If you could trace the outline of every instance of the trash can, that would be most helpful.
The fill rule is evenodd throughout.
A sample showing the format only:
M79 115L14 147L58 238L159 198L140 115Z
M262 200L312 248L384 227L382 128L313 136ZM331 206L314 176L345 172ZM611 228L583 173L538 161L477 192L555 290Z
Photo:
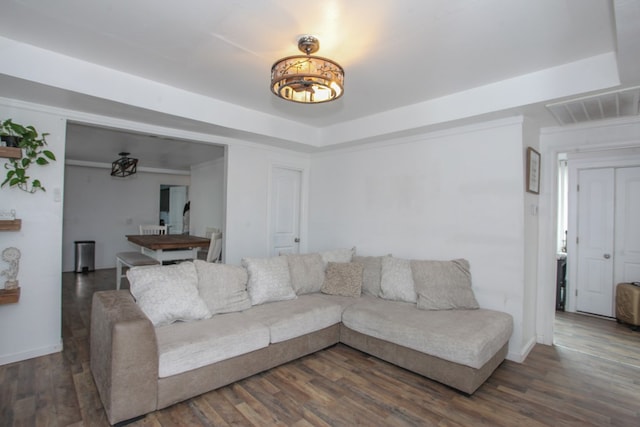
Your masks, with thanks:
M95 241L86 240L82 241L75 241L75 268L74 272L79 273L83 273L95 270Z

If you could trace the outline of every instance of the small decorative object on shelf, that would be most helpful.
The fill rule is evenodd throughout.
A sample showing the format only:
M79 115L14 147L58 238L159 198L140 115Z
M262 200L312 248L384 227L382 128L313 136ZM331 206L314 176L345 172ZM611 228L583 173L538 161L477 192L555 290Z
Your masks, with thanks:
M6 209L4 210L0 210L0 220L15 220L16 218L16 213L15 209L11 209L11 210Z
M19 262L21 255L20 250L14 247L10 247L5 249L2 253L2 259L9 264L9 268L0 272L0 276L6 276L7 280L5 281L4 288L7 290L17 289L19 285L17 278L19 270Z

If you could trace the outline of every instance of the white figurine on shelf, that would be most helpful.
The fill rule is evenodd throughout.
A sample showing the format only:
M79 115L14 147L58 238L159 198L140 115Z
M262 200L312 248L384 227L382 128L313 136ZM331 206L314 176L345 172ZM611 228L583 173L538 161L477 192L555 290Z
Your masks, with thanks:
M14 247L10 247L5 249L2 253L2 259L9 264L9 269L0 272L0 276L6 276L7 280L4 285L5 289L13 289L18 288L18 282L17 277L19 269L19 262L21 255L20 250Z

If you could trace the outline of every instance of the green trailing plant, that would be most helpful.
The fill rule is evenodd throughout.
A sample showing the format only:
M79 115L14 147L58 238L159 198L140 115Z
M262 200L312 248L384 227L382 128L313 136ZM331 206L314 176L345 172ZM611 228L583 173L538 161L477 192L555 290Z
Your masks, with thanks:
M40 180L32 178L26 173L30 166L34 164L42 166L49 164L50 161L56 161L55 155L50 150L44 149L47 145L46 139L47 133L39 134L33 126L23 126L8 119L0 123L0 135L4 139L14 139L18 148L21 148L23 153L22 158L17 159L11 158L4 166L7 171L5 178L0 187L7 185L10 187L16 187L28 193L34 193L39 190L46 191Z

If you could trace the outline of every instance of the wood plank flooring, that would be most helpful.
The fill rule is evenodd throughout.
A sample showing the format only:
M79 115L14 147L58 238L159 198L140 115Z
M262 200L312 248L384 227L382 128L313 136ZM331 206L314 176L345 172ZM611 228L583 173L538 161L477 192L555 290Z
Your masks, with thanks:
M632 366L640 367L640 331L633 331L629 325L619 324L614 320L591 315L563 312L557 312L554 331L554 344L597 357Z
M640 426L640 334L612 321L565 313L556 318L557 346L536 345L523 365L506 361L473 396L468 397L440 384L394 366L343 345L338 345L154 413L128 424L132 426L356 426L477 426ZM0 426L108 426L107 421L89 370L88 336L91 295L96 290L114 288L115 270L109 269L83 275L63 274L63 352L0 367Z

